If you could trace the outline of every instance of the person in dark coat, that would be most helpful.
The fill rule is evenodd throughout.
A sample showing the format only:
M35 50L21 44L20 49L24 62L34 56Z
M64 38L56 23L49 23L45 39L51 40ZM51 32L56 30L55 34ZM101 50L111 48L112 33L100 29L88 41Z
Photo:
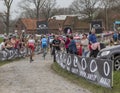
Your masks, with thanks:
M73 38L73 36L70 36L70 44L68 45L69 51L71 54L77 54L76 42L75 41Z
M52 53L53 57L53 61L56 62L55 51L60 51L61 50L60 47L61 42L56 34L54 41L53 39L52 44L53 48Z

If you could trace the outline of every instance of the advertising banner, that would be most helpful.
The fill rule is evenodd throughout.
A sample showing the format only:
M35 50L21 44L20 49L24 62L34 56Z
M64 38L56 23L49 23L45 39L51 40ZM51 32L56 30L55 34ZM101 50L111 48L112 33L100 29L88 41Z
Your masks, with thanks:
M97 59L90 58L86 58L80 57L76 55L73 55L65 53L60 52L56 52L56 62L64 69L72 73L84 78L89 81L102 86L104 87L111 88L112 86L112 61Z
M47 21L37 21L37 33L40 34L48 34L48 25Z
M99 34L103 32L102 21L92 21L91 24L91 29L94 28L95 28L97 34Z
M16 50L18 49L15 49L11 50L4 50L0 51L0 61L3 61L13 59L19 57L24 57L26 55L26 51L21 51L23 52Z

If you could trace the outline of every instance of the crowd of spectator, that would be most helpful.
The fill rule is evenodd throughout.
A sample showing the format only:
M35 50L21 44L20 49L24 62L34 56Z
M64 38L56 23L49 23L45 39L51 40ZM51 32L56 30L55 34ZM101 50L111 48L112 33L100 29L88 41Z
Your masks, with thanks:
M0 51L4 51L8 53L10 50L17 51L18 51L19 55L20 54L24 51L24 49L26 46L26 42L25 38L21 37L18 37L16 34L6 35L6 33L2 39L3 40L0 45Z
M114 32L108 34L108 33L106 34L102 37L102 33L100 38L98 38L95 30L94 28L89 32L91 33L84 33L79 35L77 34L73 35L75 34L69 34L64 37L62 41L64 41L64 48L62 48L66 50L66 54L67 53L78 55L84 57L97 57L97 55L101 49L105 48L106 47L113 46L117 44L118 46L120 39L120 33ZM106 43L107 40L107 45ZM59 45L60 47L60 42Z
M66 51L66 53L68 53L78 55L83 57L87 57L89 53L89 57L96 57L101 48L105 48L104 44L105 44L106 41L109 42L110 47L112 45L119 44L120 38L120 33L116 32L113 33L111 38L106 39L102 39L107 37L101 37L102 44L98 39L96 35L94 27L90 33L84 33L79 35L77 34L58 35L52 34L44 35L40 35L39 39L36 35L32 35L32 36L35 42L35 48L37 48L42 49L44 41L48 43L46 43L46 48L49 48L51 52L52 55L54 55L54 62L55 60L55 50L59 51L62 50ZM25 48L29 48L28 45L29 40L31 36L31 35L27 35L24 33L20 34L22 35L13 34L8 36L6 35L5 34L3 40L0 45L0 50L2 51L6 51L6 52L10 50L18 50L18 53L21 53ZM33 48L32 50L34 50Z

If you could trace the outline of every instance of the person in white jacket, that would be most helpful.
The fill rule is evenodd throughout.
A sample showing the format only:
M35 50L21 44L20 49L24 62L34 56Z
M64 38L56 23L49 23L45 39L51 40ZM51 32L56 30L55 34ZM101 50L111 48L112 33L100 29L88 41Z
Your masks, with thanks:
M82 48L83 52L82 50L82 56L85 57L86 57L86 56L89 51L88 47L89 41L87 37L87 34L83 34L83 37L81 41Z

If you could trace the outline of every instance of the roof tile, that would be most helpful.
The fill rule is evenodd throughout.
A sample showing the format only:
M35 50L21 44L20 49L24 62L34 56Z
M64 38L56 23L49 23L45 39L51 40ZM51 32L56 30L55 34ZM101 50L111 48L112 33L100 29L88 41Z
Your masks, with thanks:
M23 24L24 24L28 31L29 30L36 30L37 26L36 21L37 23L37 19L24 18L21 19L21 20ZM46 19L41 19L38 21L42 21Z
M67 16L65 20L64 25L65 26L73 25L74 24L77 17L75 16Z

